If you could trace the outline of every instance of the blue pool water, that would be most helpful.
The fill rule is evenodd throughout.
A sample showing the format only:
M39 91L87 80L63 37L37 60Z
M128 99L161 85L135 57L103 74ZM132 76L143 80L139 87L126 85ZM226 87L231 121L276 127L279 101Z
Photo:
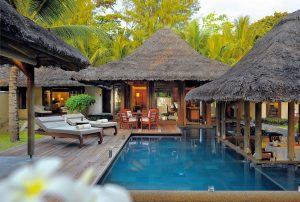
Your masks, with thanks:
M275 181L264 173L264 168L256 168L234 151L227 147L222 143L217 141L214 136L214 130L208 129L187 129L182 136L165 137L149 136L132 136L122 150L111 167L104 176L98 183L100 184L109 183L115 183L125 187L130 190L207 190L209 186L214 186L215 190L278 190L287 189L283 185ZM296 190L297 184L290 185L292 190ZM294 176L300 174L293 172Z

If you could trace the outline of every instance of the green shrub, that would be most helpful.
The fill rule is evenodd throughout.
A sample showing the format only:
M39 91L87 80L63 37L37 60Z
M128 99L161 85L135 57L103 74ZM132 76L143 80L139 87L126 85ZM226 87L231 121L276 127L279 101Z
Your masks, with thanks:
M69 111L70 110L72 112L77 111L85 115L87 115L87 112L90 106L95 103L95 98L86 94L79 94L81 95L72 96L66 101L66 105Z
M275 118L266 118L262 119L262 122L267 124L280 125L286 125L288 124L288 120L287 119Z

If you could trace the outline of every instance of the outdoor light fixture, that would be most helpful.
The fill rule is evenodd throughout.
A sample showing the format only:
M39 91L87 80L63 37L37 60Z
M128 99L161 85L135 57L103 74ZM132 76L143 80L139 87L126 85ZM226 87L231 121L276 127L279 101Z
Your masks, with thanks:
M210 192L214 192L215 191L214 186L208 186L208 191Z

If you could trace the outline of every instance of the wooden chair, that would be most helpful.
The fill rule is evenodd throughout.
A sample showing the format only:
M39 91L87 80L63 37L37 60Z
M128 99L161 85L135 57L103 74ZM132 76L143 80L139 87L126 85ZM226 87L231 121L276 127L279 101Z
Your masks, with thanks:
M119 120L120 128L123 128L125 126L129 129L130 127L135 126L137 129L138 127L138 119L135 113L132 113L130 109L122 109L119 113Z
M154 126L158 127L158 118L159 116L158 109L149 109L148 113L147 114L143 114L141 118L141 128L143 128L143 125L148 125L148 129L150 130L151 129L151 125L156 125Z

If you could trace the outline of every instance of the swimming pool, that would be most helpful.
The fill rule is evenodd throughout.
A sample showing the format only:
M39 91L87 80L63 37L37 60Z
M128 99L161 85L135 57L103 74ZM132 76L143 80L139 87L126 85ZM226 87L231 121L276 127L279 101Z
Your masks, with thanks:
M210 129L187 129L182 136L159 137L157 136L132 136L121 151L112 165L97 184L112 183L116 183L130 190L207 190L209 186L213 186L215 190L282 190L286 188L264 174L263 169L257 169L240 155L220 142L218 142L214 136L214 130Z

